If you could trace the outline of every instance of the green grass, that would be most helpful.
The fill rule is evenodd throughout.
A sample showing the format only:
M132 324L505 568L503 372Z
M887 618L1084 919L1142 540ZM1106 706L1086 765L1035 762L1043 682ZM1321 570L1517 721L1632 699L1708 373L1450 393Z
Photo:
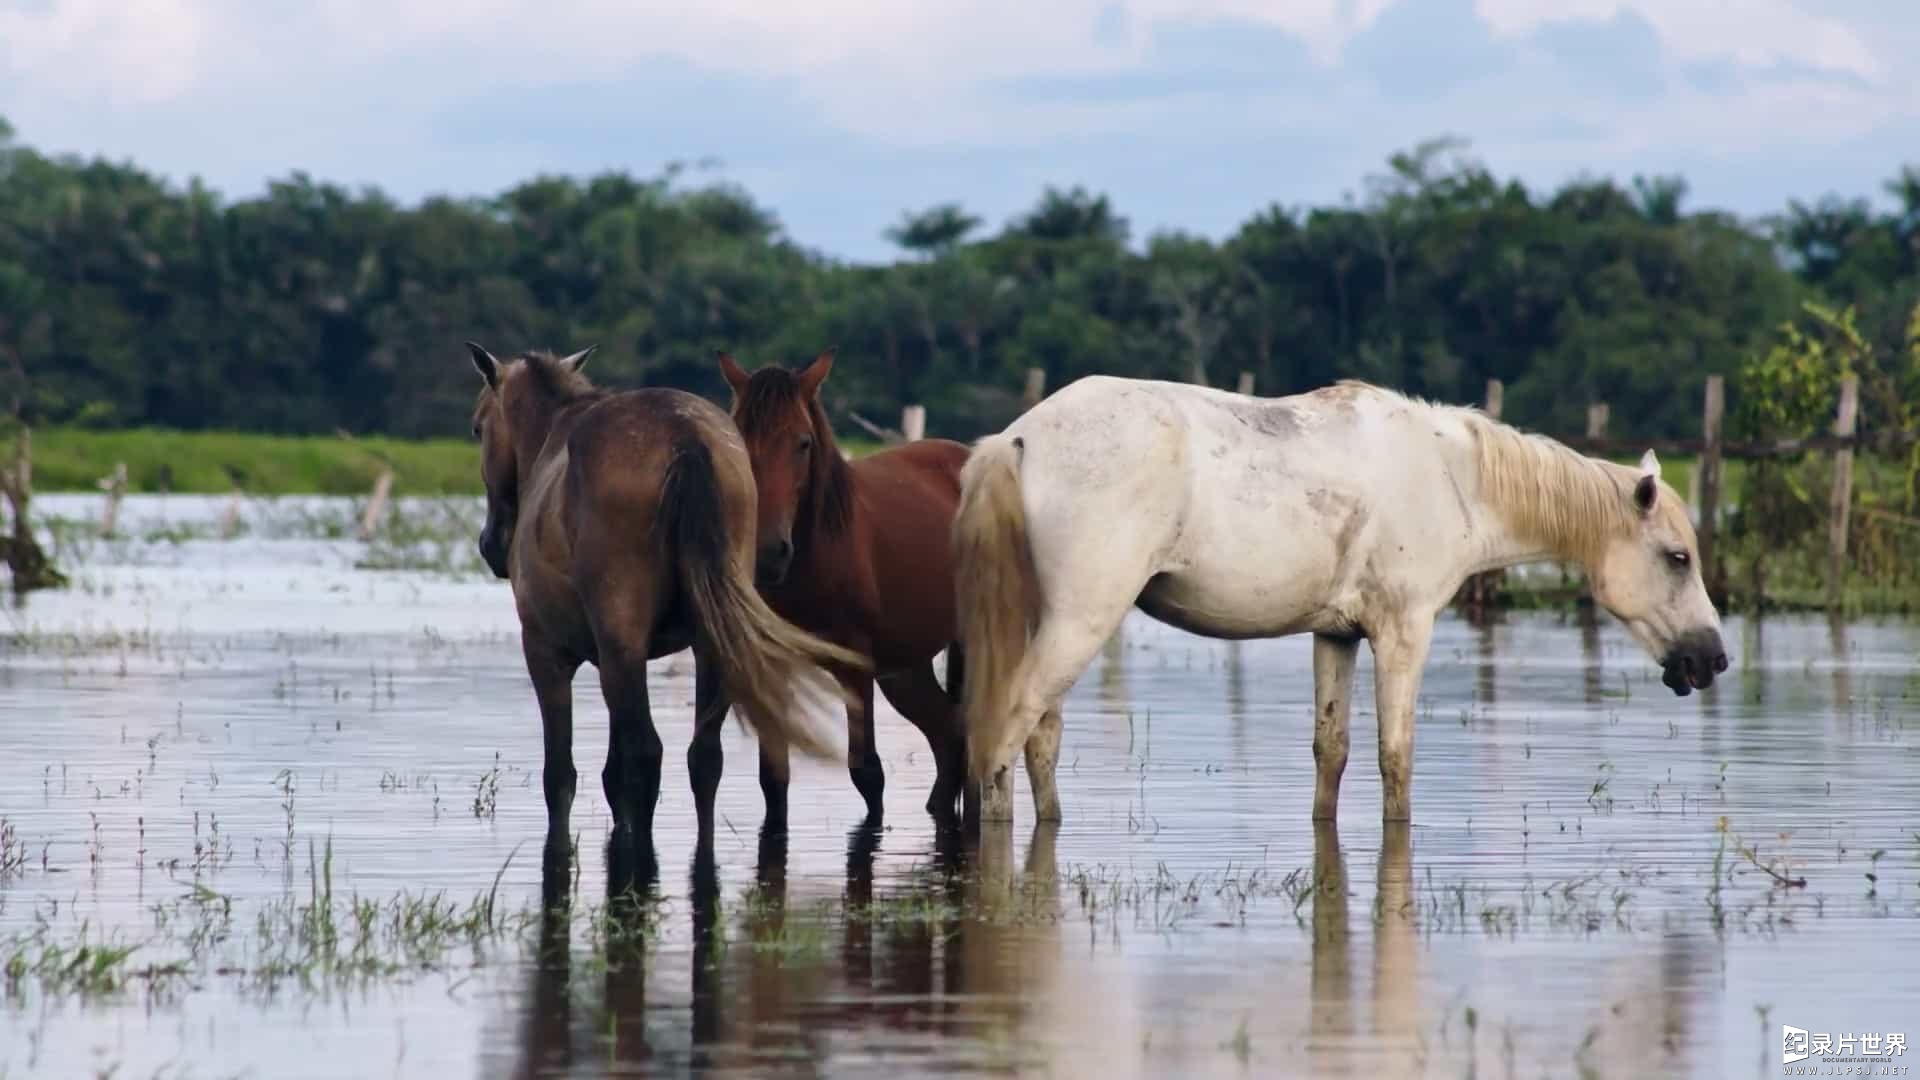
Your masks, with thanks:
M214 495L232 489L226 467L240 470L245 491L268 495L366 495L388 459L395 469L395 493L409 495L480 495L477 447L471 439L408 440L372 436L351 441L334 436L293 436L138 429L106 431L44 427L33 432L35 489L44 492L94 491L119 461L127 465L130 492L160 492L163 467L171 468L171 491ZM857 456L872 452L878 445L867 439L842 439L842 445Z

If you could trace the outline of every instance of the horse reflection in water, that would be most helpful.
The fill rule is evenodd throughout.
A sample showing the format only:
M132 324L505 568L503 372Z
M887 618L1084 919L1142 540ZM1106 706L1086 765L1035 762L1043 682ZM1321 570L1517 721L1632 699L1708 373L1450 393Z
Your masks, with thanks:
M596 1030L612 1043L597 1050L588 1050L592 1038L575 1035L576 1020L589 1021L591 1016L576 1017L571 933L572 925L573 848L566 836L550 833L543 852L541 911L526 1014L521 1027L520 1049L510 1074L516 1078L565 1075L586 1061L601 1066L611 1062L645 1071L652 1054L645 1022L648 922L658 886L658 863L651 846L613 840L606 847L607 906L599 928L604 954L603 1017Z
M1558 1076L1571 1052L1577 1075L1597 1075L1595 1063L1604 1063L1606 1075L1671 1075L1682 1071L1694 1039L1695 988L1712 966L1698 938L1682 933L1665 933L1656 952L1638 951L1607 966L1591 988L1586 1026L1547 1033L1524 1032L1525 1050L1513 1045L1524 1036L1504 1024L1509 1002L1492 999L1461 998L1454 987L1443 988L1447 998L1434 1000L1419 959L1426 947L1419 924L1422 916L1436 914L1416 897L1410 828L1389 822L1383 833L1375 872L1369 1005L1364 1010L1356 998L1346 861L1333 822L1316 823L1312 894L1312 951L1304 1076L1323 1077L1534 1075L1542 1065ZM1469 1006L1478 1014L1472 1024L1464 1016Z
M1011 1066L1036 1053L1027 1032L1041 1028L1055 1034L1054 1018L1036 1016L1036 1002L1053 1000L1060 951L1058 877L1052 824L1037 828L1021 875L1011 872L1011 851L988 848L964 867L958 830L938 829L928 864L903 886L876 897L874 867L883 835L872 821L851 832L840 909L825 917L787 892L784 838L763 834L754 895L727 920L711 856L696 855L693 877L693 1063L702 1073L750 1072L780 1063L821 1062L832 1054L974 1060L983 1065Z
M1419 1073L1423 1052L1419 1041L1427 1024L1420 1007L1410 827L1405 823L1386 823L1376 866L1376 891L1373 905L1372 996L1369 1027L1361 1031L1354 999L1348 877L1335 822L1315 822L1309 1027L1307 1047L1312 1076L1399 1076Z
M1102 1045L1104 1026L1113 1020L1126 995L1067 984L1055 825L1037 825L1020 867L1004 831L963 860L958 830L940 829L923 868L876 890L874 867L884 834L870 822L849 835L844 893L812 897L787 880L787 836L779 829L762 830L752 888L743 897L725 898L712 846L699 845L691 864L688 895L692 934L689 967L661 955L661 929L649 923L658 886L654 860L626 849L609 850L608 916L595 921L606 963L598 996L574 982L582 967L603 971L570 956L572 852L566 843L549 846L542 870L543 915L510 1076L645 1074L753 1075L883 1059L1021 1071L1089 1060L1110 1049L1123 1067L1136 1053ZM668 966L689 972L690 996L676 994ZM1112 1075L1140 1071L1137 1060Z

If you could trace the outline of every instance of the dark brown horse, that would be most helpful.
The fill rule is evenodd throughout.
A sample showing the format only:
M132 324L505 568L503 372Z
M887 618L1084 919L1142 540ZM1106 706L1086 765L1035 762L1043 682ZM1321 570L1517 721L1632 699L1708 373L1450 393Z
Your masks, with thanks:
M718 354L721 371L734 391L733 418L746 442L758 490L758 584L776 613L812 632L870 658L873 672L831 667L849 695L849 772L871 815L881 815L884 773L874 741L873 701L875 677L888 700L927 737L938 773L925 808L942 819L953 814L964 777L964 738L955 701L963 665L958 643L951 530L959 499L959 475L969 450L958 442L928 438L848 462L843 458L818 395L834 361L830 349L797 373L772 364L749 375L728 353ZM762 772L785 773L778 746L762 743ZM946 690L935 677L933 658L944 648L950 650Z
M816 665L861 666L863 657L808 635L773 613L753 585L756 522L755 485L744 445L727 414L703 398L662 387L616 392L594 388L580 371L592 348L561 358L535 352L500 362L479 345L467 343L484 383L474 413L488 508L478 547L491 572L510 581L521 623L524 656L542 715L549 838L565 835L577 778L572 759L571 682L582 662L597 665L609 715L609 750L602 779L618 837L647 843L660 786L662 743L649 710L646 662L692 647L696 663L695 732L687 759L704 841L711 836L713 801L723 762L719 734L730 703L783 767L790 743L819 758L839 757L797 711L796 683L835 689ZM785 775L768 800L784 819Z

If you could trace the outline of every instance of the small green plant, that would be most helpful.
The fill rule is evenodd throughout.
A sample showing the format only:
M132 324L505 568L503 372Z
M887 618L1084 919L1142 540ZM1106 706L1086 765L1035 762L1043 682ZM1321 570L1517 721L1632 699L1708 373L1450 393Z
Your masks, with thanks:
M476 783L476 791L471 808L473 815L477 818L492 819L495 815L499 779L501 771L499 762L500 756L496 750L493 767L482 775Z

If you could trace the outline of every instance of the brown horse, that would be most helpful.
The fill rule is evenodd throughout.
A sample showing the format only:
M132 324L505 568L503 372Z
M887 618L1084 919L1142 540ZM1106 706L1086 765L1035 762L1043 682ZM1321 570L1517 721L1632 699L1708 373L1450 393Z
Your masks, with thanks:
M942 819L954 813L964 776L965 742L955 701L964 664L958 642L951 530L959 499L959 475L969 450L958 442L928 438L848 462L841 454L818 394L834 362L830 349L797 373L771 364L749 375L728 353L717 354L721 370L734 392L732 417L746 442L758 490L758 584L776 613L812 632L870 658L873 671L831 667L849 696L849 772L871 815L881 815L884 773L874 741L873 698L876 678L888 701L924 734L932 749L938 774L925 808ZM785 773L781 747L762 743L762 772ZM946 690L936 677L932 660L944 648L950 650Z
M580 371L592 348L561 358L534 352L500 362L478 344L467 343L484 383L473 414L488 505L479 552L494 575L510 580L522 628L523 652L542 716L549 837L565 836L577 778L572 759L572 680L582 662L597 666L609 715L609 750L602 778L618 838L648 844L660 783L662 744L649 710L646 662L692 647L696 664L695 733L687 755L703 840L709 839L722 757L719 733L731 703L783 767L790 743L819 758L838 757L796 710L795 683L834 689L816 664L859 668L864 658L810 636L777 616L753 587L756 491L745 448L727 414L703 398L662 387L616 392L594 388ZM779 812L784 820L784 776L779 776Z

